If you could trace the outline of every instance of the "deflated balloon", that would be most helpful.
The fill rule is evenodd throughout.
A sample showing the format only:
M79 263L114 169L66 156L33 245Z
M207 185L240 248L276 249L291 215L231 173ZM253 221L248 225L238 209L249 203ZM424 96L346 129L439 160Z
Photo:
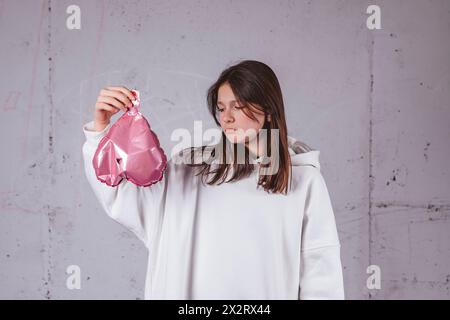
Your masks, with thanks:
M93 164L97 178L102 182L112 187L117 186L123 179L127 179L136 185L146 187L158 182L162 179L167 163L167 158L160 144L156 134L152 131L147 119L139 112L140 104L140 96L138 90L130 90L136 98L132 105L110 128L107 133L101 140L94 155Z

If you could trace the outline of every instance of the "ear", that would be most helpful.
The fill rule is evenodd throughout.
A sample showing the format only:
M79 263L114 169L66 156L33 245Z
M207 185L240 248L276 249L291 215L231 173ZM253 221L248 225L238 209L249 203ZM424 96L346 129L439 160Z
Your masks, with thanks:
M271 121L271 117L270 113L267 117L267 121L270 122Z

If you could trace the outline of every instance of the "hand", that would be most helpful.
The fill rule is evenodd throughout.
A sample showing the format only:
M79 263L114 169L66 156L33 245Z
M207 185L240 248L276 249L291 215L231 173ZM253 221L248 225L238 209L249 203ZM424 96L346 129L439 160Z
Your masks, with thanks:
M115 114L121 110L125 112L132 106L132 102L135 98L132 93L128 88L122 86L118 87L109 86L102 89L99 94L97 101L95 105L94 122L94 129L97 131L102 131L110 122L111 117Z

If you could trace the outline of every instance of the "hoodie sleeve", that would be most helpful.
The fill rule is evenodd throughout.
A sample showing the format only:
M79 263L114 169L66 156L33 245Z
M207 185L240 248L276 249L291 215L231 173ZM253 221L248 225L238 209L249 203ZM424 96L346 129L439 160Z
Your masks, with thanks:
M111 124L101 131L95 131L93 120L83 126L83 130L86 140L83 145L82 150L84 161L84 168L87 179L96 197L107 215L131 231L149 248L150 241L155 229L159 224L162 211L163 192L166 182L166 173L161 181L149 187L139 187L125 179L116 187L109 186L99 181L95 173L92 161L96 150L100 141L106 134L111 126Z
M332 207L329 194L323 177L318 169L315 168L311 170L314 172L310 180L307 193L302 228L301 260L300 271L300 277L299 300L308 300L312 299L316 300L325 299L340 300L344 299L344 292L342 268L340 254L340 242L338 236L334 213Z

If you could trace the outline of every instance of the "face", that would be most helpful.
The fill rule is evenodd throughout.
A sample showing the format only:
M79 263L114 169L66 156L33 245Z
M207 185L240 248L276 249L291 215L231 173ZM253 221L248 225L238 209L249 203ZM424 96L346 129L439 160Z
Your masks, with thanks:
M263 128L265 116L263 112L254 108L251 109L252 112L256 120L249 118L243 111L242 105L235 97L231 88L228 83L224 83L218 90L218 99L217 108L220 124L228 140L232 143L248 143L253 141L256 137L260 129ZM247 113L250 110L246 110Z

